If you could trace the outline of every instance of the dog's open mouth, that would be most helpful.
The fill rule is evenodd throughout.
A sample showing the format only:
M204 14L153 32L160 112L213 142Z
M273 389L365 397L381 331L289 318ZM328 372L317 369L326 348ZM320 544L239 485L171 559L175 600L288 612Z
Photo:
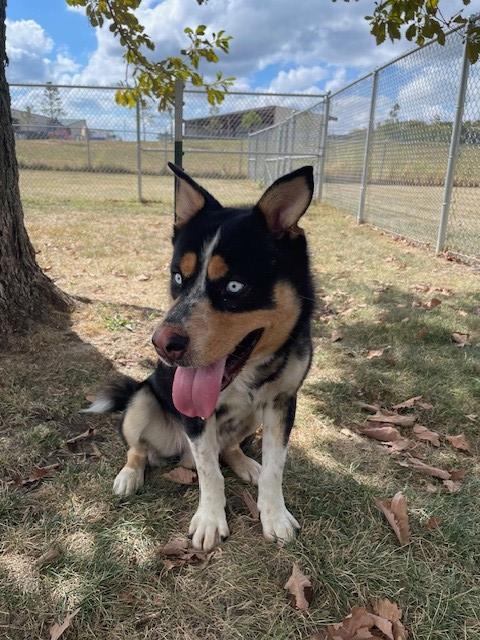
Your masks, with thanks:
M230 354L207 366L195 368L177 367L174 377L172 391L173 403L179 412L189 417L198 417L209 418L215 410L220 392L230 384L246 363L262 334L264 329L258 329L248 333Z

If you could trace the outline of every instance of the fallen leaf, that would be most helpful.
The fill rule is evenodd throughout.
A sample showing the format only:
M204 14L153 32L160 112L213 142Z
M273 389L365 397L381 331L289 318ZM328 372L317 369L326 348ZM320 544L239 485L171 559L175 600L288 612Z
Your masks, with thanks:
M468 345L470 345L469 338L470 338L470 334L466 333L454 332L451 335L452 339L456 344L456 346L460 347L464 347Z
M478 419L478 415L476 414L470 414L465 416L469 421L474 422Z
M39 482L44 478L51 477L58 468L59 470L60 464L56 463L42 467L35 466L27 479L16 478L15 483L16 485L26 487L32 485Z
M174 568L185 566L187 564L196 566L205 567L213 557L222 552L218 547L208 552L196 550L190 547L190 541L184 537L178 537L171 540L159 549L158 553L164 557L163 564L168 572Z
M385 350L385 348L381 348L383 349L369 350L367 354L367 359L372 360L370 359L378 358L382 356Z
M58 640L63 634L70 625L73 619L79 612L81 608L78 608L66 616L62 624L58 624L56 623L50 627L49 634L50 632L50 640Z
M380 411L380 406L376 404L369 404L362 401L354 401L353 405L354 404L359 407L373 413L376 413Z
M57 545L53 545L48 549L34 561L35 567L40 568L53 562L61 555L61 548Z
M360 434L379 441L384 442L391 442L402 439L400 432L394 427L389 426L371 425L371 426L367 424L367 426L359 427L358 430Z
M151 276L143 273L138 276L137 276L136 280L139 281L146 281L150 280Z
M408 634L402 622L398 621L394 621L392 625L393 634L394 636L394 640L407 640Z
M390 423L399 426L409 427L413 426L416 420L416 417L412 415L402 415L394 414L392 415L384 411L380 411L373 415L368 418L369 421L386 423Z
M408 399L400 403L393 406L392 405L392 409L396 411L397 410L407 408L413 408L418 401L420 401L423 397L424 396L420 395Z
M114 271L113 273L112 271L112 275L116 277L123 278L127 278L127 274L126 273Z
M76 446L79 442L93 437L96 433L96 428L90 427L85 431L78 435L66 440L66 445L71 448Z
M440 299L436 298L432 298L431 300L424 304L423 305L424 308L428 310L430 310L440 305L442 302Z
M431 483L426 483L425 488L429 493L435 493L438 491L438 487L434 485Z
M407 503L406 499L402 493L398 492L391 500L375 500L377 506L384 514L395 533L401 545L406 545L410 543L410 533L407 509Z
M414 434L417 439L431 443L433 446L438 447L440 446L440 440L439 435L437 432L429 430L428 428L422 425L416 424L413 429Z
M297 563L293 563L292 571L291 575L283 587L288 590L291 596L291 604L297 609L303 611L307 610L311 601L313 594L312 586L311 582L306 575L302 573Z
M243 490L240 495L241 498L248 510L253 520L258 521L260 520L260 513L255 500L248 490Z
M337 342L343 340L344 336L343 332L341 329L337 329L333 331L331 335L330 340L332 343Z
M471 453L471 448L469 443L466 439L464 433L452 436L446 436L446 440L455 448L464 452Z
M466 473L466 471L462 469L457 469L459 470L451 470L450 473L450 479L454 481L464 480Z
M426 402L422 400L418 400L420 401L417 401L416 405L425 410L433 410L434 406L430 403Z
M455 493L459 491L461 487L461 483L459 482L448 479L442 481L444 486L447 488L450 493Z
M384 442L383 445L387 448L388 453L393 454L400 453L410 448L414 445L411 440L404 438L400 438L402 439L390 442Z
M375 614L392 622L400 621L402 616L402 610L398 606L398 605L385 598L384 599L380 599L372 601L372 607Z
M450 472L436 467L431 466L414 457L410 457L406 462L407 463L401 466L406 466L413 469L430 476L439 478L443 480L449 480L451 476Z
M197 475L196 471L179 466L180 467L176 467L170 471L162 474L162 478L163 477L173 482L180 484L187 484L185 485L195 484L197 481Z
M426 522L425 523L425 527L429 530L433 530L439 527L440 521L438 518L431 516L433 517L428 518Z

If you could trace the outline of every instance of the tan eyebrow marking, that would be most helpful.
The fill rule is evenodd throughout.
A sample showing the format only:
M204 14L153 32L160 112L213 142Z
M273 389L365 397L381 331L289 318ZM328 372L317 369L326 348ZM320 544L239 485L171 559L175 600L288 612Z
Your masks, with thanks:
M221 278L228 273L228 266L225 261L220 255L216 254L210 259L207 270L207 274L210 280L216 280Z
M193 252L186 252L182 257L180 261L180 271L184 277L188 277L192 276L195 271L197 263L197 255Z

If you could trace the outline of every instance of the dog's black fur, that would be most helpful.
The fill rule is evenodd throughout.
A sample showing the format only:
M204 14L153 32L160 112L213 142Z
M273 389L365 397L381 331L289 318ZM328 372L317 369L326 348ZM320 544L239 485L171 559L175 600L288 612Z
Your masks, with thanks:
M297 392L310 366L312 350L310 328L314 297L306 239L297 222L309 205L313 194L313 167L304 167L277 180L252 209L226 208L181 170L172 165L177 181L178 216L173 235L173 257L171 263L171 293L174 303L152 338L161 358L153 374L142 383L126 378L114 383L97 397L90 411L126 411L121 429L129 448L127 463L117 477L114 488L119 495L132 493L142 485L146 457L181 455L183 465L198 467L201 494L200 504L190 529L195 546L207 549L228 532L224 512L223 482L218 465L219 454L242 478L259 482L259 507L266 538L290 539L298 524L285 507L280 484L289 435L294 422ZM177 366L197 371L226 356L227 360L222 381L223 387L211 417L186 416L177 409L172 398L172 387ZM263 422L264 426L263 468L243 454L238 445Z

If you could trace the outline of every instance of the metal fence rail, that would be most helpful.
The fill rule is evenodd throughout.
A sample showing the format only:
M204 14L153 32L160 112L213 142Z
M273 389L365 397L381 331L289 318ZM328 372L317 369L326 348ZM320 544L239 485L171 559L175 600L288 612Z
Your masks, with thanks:
M161 114L151 105L130 110L115 105L115 87L32 85L11 85L13 117L22 189L25 198L130 199L153 200L170 212L173 206L173 193L166 163L174 159L226 205L239 205L256 201L264 187L284 173L304 164L313 164L316 177L316 198L348 212L358 220L406 237L465 256L480 258L480 63L471 67L466 56L464 28L448 33L444 47L434 43L413 50L329 95L269 94L230 91L220 107L209 107L204 91L177 89L176 109Z

